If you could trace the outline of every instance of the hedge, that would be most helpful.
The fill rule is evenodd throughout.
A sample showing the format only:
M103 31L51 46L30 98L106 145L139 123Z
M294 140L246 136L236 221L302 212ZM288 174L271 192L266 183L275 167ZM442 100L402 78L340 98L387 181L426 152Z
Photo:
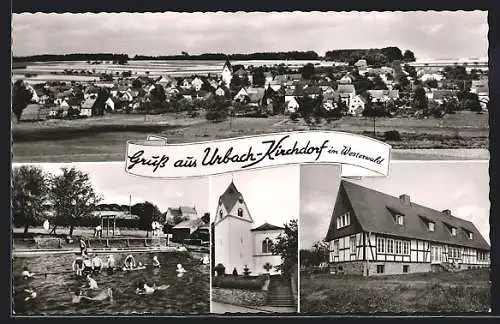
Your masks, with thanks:
M258 277L254 277L248 278L250 277L230 276L218 276L212 278L212 283L213 287L235 289L257 290L261 290L266 280L263 276Z

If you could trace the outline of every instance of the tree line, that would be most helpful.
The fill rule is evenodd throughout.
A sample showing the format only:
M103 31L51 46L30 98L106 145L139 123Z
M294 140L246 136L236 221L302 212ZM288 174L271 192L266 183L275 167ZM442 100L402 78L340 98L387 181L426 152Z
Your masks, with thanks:
M13 62L32 62L36 61L40 62L57 61L115 61L118 63L123 63L129 61L129 56L126 54L102 53L74 53L70 54L47 54L27 56L12 57Z
M406 50L404 53L397 47L392 46L379 49L347 49L331 50L326 52L325 57L327 60L347 62L352 65L361 59L365 59L368 65L376 66L394 62L395 61L402 61L411 62L416 60L414 53L410 50Z

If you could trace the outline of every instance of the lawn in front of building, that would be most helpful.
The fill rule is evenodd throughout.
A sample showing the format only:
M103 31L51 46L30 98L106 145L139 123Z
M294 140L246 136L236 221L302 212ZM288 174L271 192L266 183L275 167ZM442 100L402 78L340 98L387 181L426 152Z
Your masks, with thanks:
M456 272L421 273L413 274L365 277L357 276L336 276L329 274L307 274L301 273L300 284L300 296L301 312L318 313L362 313L381 312L402 313L425 312L489 312L491 305L490 274L488 269L475 269Z

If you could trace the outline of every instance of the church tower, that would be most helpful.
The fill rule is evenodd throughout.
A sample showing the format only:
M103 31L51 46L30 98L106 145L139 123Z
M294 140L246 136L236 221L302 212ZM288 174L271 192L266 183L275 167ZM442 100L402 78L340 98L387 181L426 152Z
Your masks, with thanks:
M232 181L224 192L219 198L215 215L214 220L215 258L215 265L222 264L225 268L227 273L232 273L235 268L239 274L242 274L246 266L253 271L253 242L251 230L253 223L254 223L242 194L238 190Z
M222 81L224 81L226 87L229 88L230 86L233 75L233 71L232 66L228 59L226 59L226 61L223 67L222 72Z

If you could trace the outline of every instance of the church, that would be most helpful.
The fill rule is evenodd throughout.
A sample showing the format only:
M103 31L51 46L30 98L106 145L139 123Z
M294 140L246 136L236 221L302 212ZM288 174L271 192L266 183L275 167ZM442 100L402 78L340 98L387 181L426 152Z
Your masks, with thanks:
M455 271L490 266L490 247L472 222L453 216L449 209L440 211L412 202L409 196L405 194L396 197L343 180L340 185L329 228L325 240L329 245L329 260L332 273L356 274L365 276L437 271Z
M266 222L256 227L247 204L242 194L238 190L233 181L219 198L213 224L214 234L214 266L221 264L224 266L227 274L232 274L235 268L238 274L243 274L246 268L250 271L250 275L256 275L268 273L272 275L281 273L274 268L281 263L281 257L272 253L273 246L280 234L284 233L284 228L279 226L273 225Z

